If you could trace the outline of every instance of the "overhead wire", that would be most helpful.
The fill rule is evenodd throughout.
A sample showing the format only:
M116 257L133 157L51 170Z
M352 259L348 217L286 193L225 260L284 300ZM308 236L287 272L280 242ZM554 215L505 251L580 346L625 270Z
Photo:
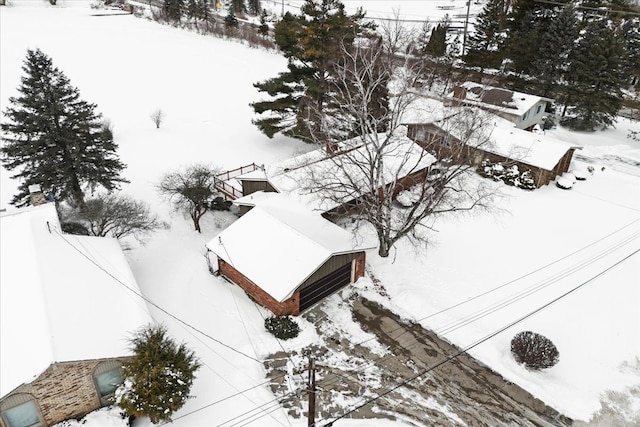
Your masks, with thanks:
M478 320L500 309L497 308L492 311L484 313L480 316L476 314L474 318L471 316L466 316L454 325L449 325L448 329L437 329L433 331L439 335L452 332ZM592 262L605 256L611 253L639 237L638 233L633 235L625 237L622 241L618 242L593 256L589 262ZM356 369L355 372L361 372L376 366L378 363L395 356L392 352L376 359L368 361ZM622 230L640 220L640 218L623 227L567 256L577 253L610 236ZM461 306L467 301L463 301L438 312L438 314L446 311L451 308ZM410 349L419 344L415 339L413 343L403 346L403 349ZM319 384L325 386L329 386L337 382L336 378L326 383L321 381ZM500 286L480 295L485 295L495 290L505 287L505 285ZM392 333L403 328L403 326L396 327L387 332ZM361 345L376 338L374 337L353 345ZM407 331L406 329L394 338L396 339L408 332ZM547 265L548 266L558 263L559 259ZM561 277L557 278L551 282L556 283ZM499 308L503 308L511 304L507 304ZM520 277L525 277L531 274L527 274ZM582 261L579 264L586 265Z
M443 359L430 367L407 379L381 393L379 393L375 396L367 399L362 403L339 416L334 418L329 422L321 426L324 427L330 427L335 422L379 399L422 376L453 360L472 349L538 313L587 285L640 252L640 248L631 253L587 280L541 306L514 321L511 322L449 356Z
M431 317L467 303L482 296L484 296L544 269L554 265L576 254L581 252L627 228L639 221L639 218L576 250L562 257L544 265L529 273L522 275L515 279L502 285L477 295L471 298L446 308L423 318L422 320ZM223 425L244 415L248 415L242 421L245 425L267 415L260 412L255 413L255 408L226 421ZM296 390L274 399L269 402L287 401L297 397L302 390ZM335 378L331 380L318 382L319 387L327 387L332 385L339 381L339 378ZM391 356L387 355L374 361L372 365L356 369L356 372L369 369L382 359ZM624 240L634 240L637 236L627 236ZM347 380L346 376L332 372L336 376ZM611 253L613 247L609 247L604 252ZM287 376L284 374L273 378L273 380ZM368 339L354 345L360 345L372 339ZM207 407L217 404L215 402L206 406ZM466 325L458 325L456 329ZM268 381L260 385L265 385L269 383ZM274 407L272 411L279 409ZM616 243L618 246L621 242ZM268 404L268 402L262 405Z
M224 347L232 351L256 362L262 364L263 362L215 338L214 337L182 319L170 312L141 293L132 288L94 260L74 245L67 239L58 230L54 230L61 238L65 242L69 245L86 259L126 289L142 299L149 304L173 319Z

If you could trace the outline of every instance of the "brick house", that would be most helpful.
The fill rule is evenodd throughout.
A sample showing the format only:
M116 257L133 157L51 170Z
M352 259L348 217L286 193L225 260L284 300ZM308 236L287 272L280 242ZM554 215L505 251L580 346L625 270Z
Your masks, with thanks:
M519 172L530 171L537 188L550 183L569 169L575 150L580 148L552 138L540 133L535 133L514 127L512 123L502 118L485 113L471 107L450 107L445 109L446 114L440 118L420 119L409 117L405 124L407 128L407 136L425 149L439 158L453 158L458 163L478 165L485 159L508 166L517 165ZM467 131L469 121L475 121L476 128L471 131Z
M489 86L468 81L454 86L453 92L445 98L445 105L452 106L458 106L463 105L479 107L511 122L518 128L530 130L537 124L541 124L547 105L554 101L549 98Z
M297 204L283 195L272 195L271 203L263 203L249 211L207 244L209 262L212 269L240 287L254 300L277 315L298 315L326 297L348 285L364 275L365 259L365 250L371 247L355 243L350 233L320 216Z
M44 204L2 213L0 238L2 258L0 274L0 420L2 427L48 426L70 418L79 418L94 410L110 403L116 387L122 382L121 371L122 362L131 356L126 339L130 333L152 321L144 301L133 296L130 290L139 291L120 246L115 239L62 234L54 203Z

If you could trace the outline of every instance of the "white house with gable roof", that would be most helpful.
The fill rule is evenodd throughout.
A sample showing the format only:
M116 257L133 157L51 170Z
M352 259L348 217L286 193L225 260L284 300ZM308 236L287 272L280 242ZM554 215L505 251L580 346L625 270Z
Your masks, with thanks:
M549 98L494 87L473 82L465 82L454 87L453 91L445 99L447 105L468 105L482 108L508 120L514 124L517 128L529 130L542 121L547 104L554 101Z
M131 332L153 322L117 239L62 234L54 202L40 205L1 213L0 219L0 251L3 257L0 272L0 425L8 427L48 426L71 418L79 418L100 407L109 404L117 386L122 383L121 370L122 362L131 355L127 342Z

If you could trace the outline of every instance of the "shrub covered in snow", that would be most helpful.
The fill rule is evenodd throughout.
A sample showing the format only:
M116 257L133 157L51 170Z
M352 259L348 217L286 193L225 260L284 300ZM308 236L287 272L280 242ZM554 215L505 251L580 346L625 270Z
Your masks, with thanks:
M480 175L491 178L495 181L503 181L505 184L528 190L532 190L536 188L531 172L528 170L520 172L516 164L506 168L499 162L494 164L489 160L485 158L477 170Z
M276 338L286 340L298 336L300 329L299 325L289 316L272 316L265 319L265 326L266 330L273 334Z
M187 399L195 376L195 371L201 366L193 351L187 349L183 343L179 345L167 335L167 329L163 326L148 326L136 332L130 342L135 356L123 366L125 382L116 392L116 403L131 416L146 416L155 424L162 421L169 421L172 414L183 406Z
M556 181L556 186L563 189L571 189L575 183L576 182L576 178L573 174L565 172L562 176L558 177Z
M523 364L529 369L534 370L539 370L551 367L557 364L559 360L559 352L554 344L547 338L539 334L529 331L524 331L515 335L511 342L511 352L516 362Z
M583 181L587 179L587 173L585 170L581 169L575 169L571 170L571 172L574 176L576 180Z

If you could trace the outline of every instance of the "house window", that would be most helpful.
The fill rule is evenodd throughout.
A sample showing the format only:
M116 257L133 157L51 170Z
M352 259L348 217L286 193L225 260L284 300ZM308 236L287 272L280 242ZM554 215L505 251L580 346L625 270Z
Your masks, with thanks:
M541 111L543 106L542 104L541 104L537 106L536 109L535 115L541 114L540 113Z
M527 120L529 115L529 111L527 111L522 117L521 121L525 121Z
M123 382L121 367L122 363L119 361L107 361L99 364L97 368L94 371L94 382L102 405L106 405L111 404L116 390Z
M7 425L9 427L28 427L44 425L39 412L33 399L26 402L13 407L2 412L2 417Z

